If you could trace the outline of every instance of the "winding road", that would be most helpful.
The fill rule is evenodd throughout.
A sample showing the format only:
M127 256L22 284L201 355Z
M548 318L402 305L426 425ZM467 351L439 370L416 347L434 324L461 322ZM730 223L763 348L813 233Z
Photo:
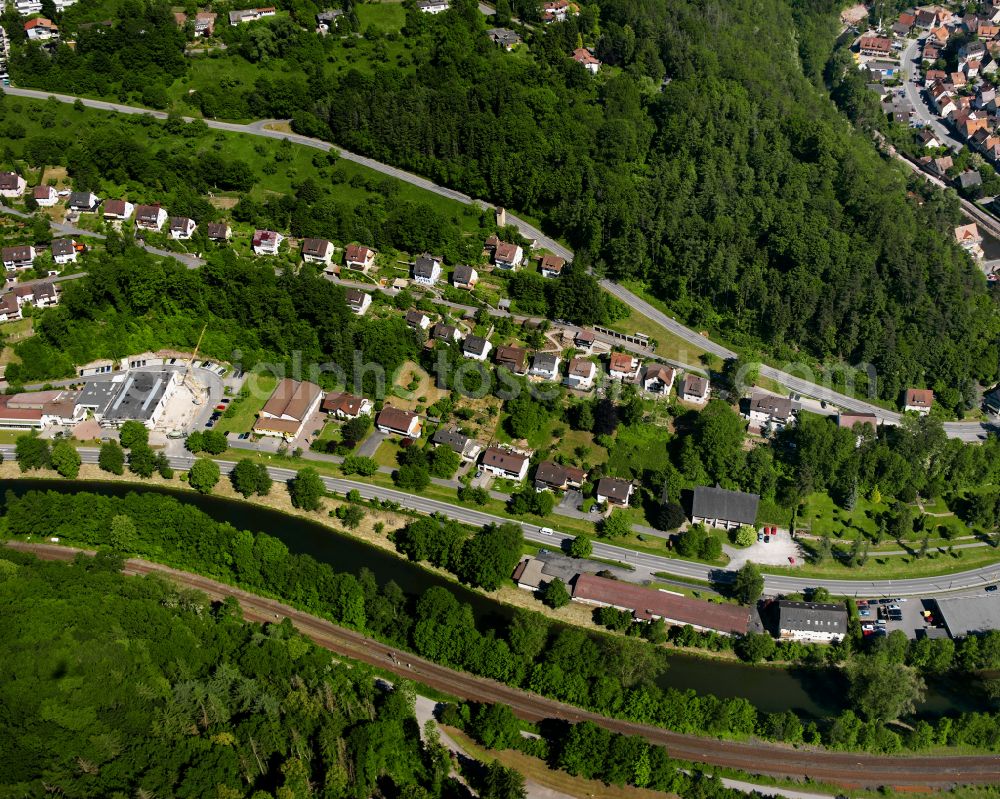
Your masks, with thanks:
M247 124L202 119L209 128L242 134L288 141L327 152L334 151L342 158L460 203L490 209L490 204L453 189L438 185L423 177L348 151L328 142L294 133L274 129L277 120L262 120ZM794 392L856 412L873 414L886 424L898 424L901 414L841 393L811 380L767 365L761 365L759 374L779 383ZM602 286L638 313L651 319L684 341L724 359L735 357L735 352L684 326L620 285L604 279ZM158 119L167 119L167 113L123 104L23 88L3 87L3 91L9 95L41 100L52 98L70 104L77 102L94 109L134 115L149 115ZM535 240L540 246L568 260L572 260L574 252L526 221L508 212L507 218L526 238ZM980 422L952 422L945 425L947 436L973 442L983 440L993 428Z
M160 574L182 587L202 591L212 599L237 598L248 621L264 623L287 617L302 634L329 651L355 659L462 699L506 704L520 717L527 720L558 719L574 722L589 721L616 732L639 736L667 748L672 758L740 770L747 773L794 779L807 778L848 788L876 788L883 785L909 789L944 789L961 784L1000 784L1000 757L992 755L890 757L832 751L806 747L799 748L763 742L736 742L678 733L649 725L609 718L491 680L446 668L407 652L394 659L388 645L272 599L265 598L221 582L140 559L126 560L123 573L136 576ZM59 546L7 541L7 546L53 560L70 560L81 550Z
M885 580L843 580L764 573L765 593L771 595L799 593L822 585L835 595L860 597L883 596L930 596L983 587L1000 581L1000 562L944 576ZM474 527L512 522L512 519L432 498L408 493L381 485L323 476L326 489L342 497L352 490L357 490L363 499L389 500L410 511L423 514L437 514ZM729 581L733 574L719 567L632 550L594 539L592 543L594 558L625 563L650 576L660 573L683 579L710 582ZM572 537L561 533L546 533L537 525L521 522L525 539L557 551ZM296 476L297 470L283 467L267 467L273 481L285 483ZM168 456L170 466L179 470L188 470L196 458L190 455ZM98 464L98 448L78 448L83 464ZM0 444L0 453L6 461L15 459L15 446ZM223 475L227 475L236 465L234 461L215 459Z

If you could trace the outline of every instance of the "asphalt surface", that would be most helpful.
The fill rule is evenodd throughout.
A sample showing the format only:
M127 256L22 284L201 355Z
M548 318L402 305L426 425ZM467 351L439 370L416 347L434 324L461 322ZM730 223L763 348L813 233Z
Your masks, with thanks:
M963 143L941 121L939 117L933 113L922 96L922 90L920 85L913 82L913 78L920 62L919 55L924 37L911 40L901 55L901 73L906 96L922 123L930 127L934 134L950 148L956 151L962 149Z
M130 575L162 574L183 587L202 591L215 600L231 596L238 600L248 621L264 623L286 618L319 646L463 699L506 704L521 718L535 722L547 718L577 722L586 720L622 734L638 735L667 748L672 758L736 769L747 773L798 779L807 778L848 788L873 788L883 785L913 789L944 789L957 784L1000 784L1000 757L991 755L977 756L889 757L784 746L761 742L734 742L676 733L657 727L609 718L515 688L438 665L409 653L396 651L385 644L292 607L207 578L139 559L128 559L123 571ZM7 542L8 546L48 559L71 560L78 550L54 545Z
M861 597L896 596L929 596L979 588L1000 581L1000 562L975 569L945 576L892 580L839 580L764 574L765 594L770 595L795 593L822 586L837 595ZM439 514L472 526L508 523L511 519L454 504L377 485L324 476L323 481L327 489L343 497L349 490L357 490L363 498L390 500L411 511L426 514ZM652 575L659 572L683 579L703 581L724 581L732 578L732 573L719 568L699 563L649 554L593 540L593 557L627 563ZM572 536L542 533L539 526L520 522L526 539L555 551L560 549L564 541L572 540ZM286 482L296 476L297 470L281 467L268 467L268 474L277 482ZM196 458L189 455L167 455L173 469L188 470ZM97 464L99 450L95 448L78 448L82 463ZM215 459L222 474L226 475L236 466L234 461ZM14 445L0 445L0 453L6 459L14 459Z
M262 120L247 124L204 119L204 123L210 128L237 133L289 141L324 151L336 151L340 157L436 194L467 205L490 208L490 204L406 171L345 150L328 142L270 128L276 120ZM760 374L781 384L793 391L858 412L871 413L887 424L899 424L900 414L849 396L767 365L761 365ZM682 325L656 309L628 290L610 281L602 281L603 286L637 312L652 319L682 339L723 358L735 358L735 352ZM101 110L137 115L147 114L159 119L166 119L167 113L122 104L28 89L3 87L3 91L10 95L45 100L51 97L66 103L75 103L78 99L86 106ZM558 256L572 260L573 252L526 221L508 211L507 222L515 225L523 235ZM949 436L968 441L981 441L990 428L979 423L947 423L944 428Z

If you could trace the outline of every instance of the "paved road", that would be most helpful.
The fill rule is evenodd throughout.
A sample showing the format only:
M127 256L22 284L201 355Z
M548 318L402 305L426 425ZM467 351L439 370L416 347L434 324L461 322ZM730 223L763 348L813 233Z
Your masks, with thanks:
M822 586L837 595L863 597L892 596L928 596L969 589L979 589L986 585L1000 582L1000 562L975 569L946 576L887 580L841 580L765 574L765 593L771 595L795 593ZM482 511L378 485L324 476L323 481L327 489L341 496L354 489L365 499L392 500L408 510L423 514L439 514L471 526L508 523L511 519ZM652 575L659 572L683 579L702 581L727 581L733 574L719 567L640 552L594 539L593 554L596 558L627 563L639 571ZM526 539L557 551L573 537L557 532L553 534L543 533L538 525L520 523ZM282 467L269 467L268 472L275 482L286 482L297 475L296 470ZM196 458L189 455L167 455L173 469L188 470ZM99 449L83 447L78 450L84 464L97 464ZM222 474L226 475L234 468L236 462L216 459ZM6 459L14 459L14 445L0 445L0 453Z
M913 82L914 75L918 74L917 67L920 62L919 53L924 38L910 40L901 57L901 73L906 96L921 121L932 129L935 135L949 147L957 151L962 148L963 142L952 133L931 110L922 96L921 85Z
M823 750L807 747L796 748L763 742L736 742L676 733L657 727L609 718L483 678L446 668L409 653L395 653L387 645L275 600L262 597L220 582L140 559L128 559L122 571L130 575L162 574L182 587L202 591L214 600L232 596L239 601L247 621L264 623L287 617L301 633L332 652L358 660L460 698L508 705L519 717L535 722L546 718L593 722L618 733L642 736L651 742L667 747L671 756L679 760L722 766L754 774L815 780L851 788L874 788L884 785L915 789L943 789L958 784L1000 784L1000 757L994 755L970 756L889 757ZM51 559L71 560L79 550L54 545L7 542L7 546Z
M406 171L342 149L328 142L272 128L276 121L265 120L244 124L205 119L205 123L209 128L276 139L286 139L302 145L326 151L335 151L343 158L436 194L464 204L487 208L489 204L458 191L437 185L427 179ZM871 413L887 424L897 424L901 415L763 364L759 374L780 383L792 391L837 405L856 412ZM604 287L640 314L646 315L681 338L722 358L735 358L735 352L687 328L656 309L628 290L610 281L601 281ZM53 97L61 102L74 103L79 100L88 107L128 114L148 114L159 119L166 119L167 113L122 104L27 89L3 87L3 91L12 95L44 100ZM524 220L508 212L507 218L526 238L533 239L542 247L568 260L573 258L572 251ZM981 441L992 428L976 422L945 424L948 436L968 441Z

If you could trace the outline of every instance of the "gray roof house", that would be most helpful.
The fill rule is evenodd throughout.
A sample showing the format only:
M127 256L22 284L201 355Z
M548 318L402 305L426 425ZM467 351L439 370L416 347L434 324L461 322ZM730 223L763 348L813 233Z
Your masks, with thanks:
M975 170L967 170L958 175L958 182L961 188L968 189L982 185L982 178L979 172Z
M431 440L433 444L447 446L466 460L474 460L482 450L482 445L475 440L463 434L455 428L447 428L441 427L434 434Z
M715 487L698 486L693 489L691 520L695 523L702 523L710 527L717 527L726 529L755 524L760 495L724 489L717 485Z
M843 604L833 604L779 600L778 605L778 629L781 638L808 641L830 641L839 640L847 633L848 615L846 608Z

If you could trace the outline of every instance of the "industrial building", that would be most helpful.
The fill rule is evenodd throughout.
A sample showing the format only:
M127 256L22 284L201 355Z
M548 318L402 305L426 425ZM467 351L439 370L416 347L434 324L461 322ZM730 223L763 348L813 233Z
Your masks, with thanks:
M1000 592L993 592L978 596L967 596L935 599L939 617L952 638L957 638L984 633L991 630L1000 629Z

